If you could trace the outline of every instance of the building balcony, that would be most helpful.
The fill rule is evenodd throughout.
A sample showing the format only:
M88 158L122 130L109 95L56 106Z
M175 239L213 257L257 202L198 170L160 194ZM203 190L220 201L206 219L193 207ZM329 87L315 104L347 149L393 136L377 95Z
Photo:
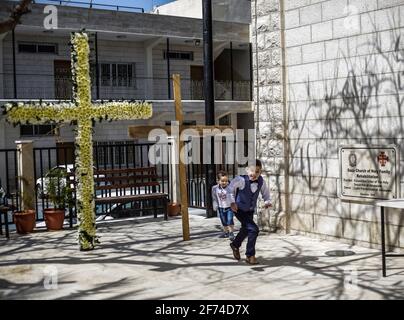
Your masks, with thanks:
M97 82L96 77L93 77L92 86L92 100L173 100L172 80L167 78L156 78L134 77L127 74L126 71L125 76L119 77L99 77ZM8 85L4 87L0 99L25 100L36 100L40 99L49 100L70 100L72 97L72 81L70 76L61 76L33 74L16 74L16 87ZM245 80L215 80L215 99L223 101L252 101L251 86L251 81ZM204 100L204 85L203 80L181 79L181 91L183 100ZM13 74L2 74L4 83L10 84L14 83L14 78Z

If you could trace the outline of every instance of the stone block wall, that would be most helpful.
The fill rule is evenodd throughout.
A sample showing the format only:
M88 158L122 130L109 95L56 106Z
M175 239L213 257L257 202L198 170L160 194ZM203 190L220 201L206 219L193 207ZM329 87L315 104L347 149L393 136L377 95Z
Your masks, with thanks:
M283 180L283 113L281 79L282 72L281 67L281 56L280 9L278 0L258 0L252 2L252 11L251 36L253 48L254 99L255 125L257 132L257 157L263 161L264 171L265 178L271 189L274 207L270 210L259 209L259 221L263 230L270 230L275 226L283 210L282 200Z
M401 161L403 157L404 120L402 116L404 97L403 75L404 67L404 43L401 36L404 25L404 1L394 0L284 0L285 32L285 61L273 60L272 53L280 51L281 45L278 41L281 33L278 24L272 22L280 17L280 1L258 0L257 20L253 14L252 31L256 35L255 70L258 153L265 161L270 180L281 181L285 179L283 169L287 160L290 168L289 183L290 226L291 230L312 234L322 238L337 238L347 242L375 246L380 243L380 223L379 210L371 205L343 202L338 197L339 176L338 147L342 144L355 144L378 145L395 144L399 147ZM400 232L404 225L404 215L399 210L388 210L388 234L390 244L396 247L404 247L403 236ZM288 144L289 150L288 159L283 155L282 133L283 107L287 112ZM286 190L272 185L273 196L281 198ZM286 77L281 79L272 75L281 74L281 62L286 66ZM282 215L282 207L278 204L271 215ZM283 84L286 89L286 102L281 101ZM271 222L267 215L261 222L264 227ZM401 174L401 197L404 197L403 178Z

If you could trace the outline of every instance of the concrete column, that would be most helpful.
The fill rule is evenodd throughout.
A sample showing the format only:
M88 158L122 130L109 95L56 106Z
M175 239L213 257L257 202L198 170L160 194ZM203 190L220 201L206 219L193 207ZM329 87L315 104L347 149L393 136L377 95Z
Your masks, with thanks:
M235 130L237 129L238 122L237 124L237 113L233 113L229 114L231 115L231 125L234 131Z
M163 38L158 38L156 39L152 39L144 42L145 67L145 76L146 78L144 84L145 82L145 99L153 99L154 84L153 79L153 48L157 45L159 44L162 39Z
M35 188L34 173L33 150L33 141L16 141L17 149L17 155L18 175L20 187L21 197L21 210L32 209L35 207Z

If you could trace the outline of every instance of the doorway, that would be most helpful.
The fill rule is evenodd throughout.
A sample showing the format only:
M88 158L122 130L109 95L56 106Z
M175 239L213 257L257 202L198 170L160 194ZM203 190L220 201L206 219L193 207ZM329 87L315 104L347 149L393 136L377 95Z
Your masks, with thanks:
M190 66L191 80L191 100L204 100L204 70L203 66Z
M57 165L63 165L74 164L75 162L75 155L74 157L75 151L75 146L74 142L58 142L56 143L57 155Z
M70 61L66 60L54 60L54 84L55 86L54 91L55 95L55 99L66 100L70 100L72 96L72 88L71 69L71 65Z

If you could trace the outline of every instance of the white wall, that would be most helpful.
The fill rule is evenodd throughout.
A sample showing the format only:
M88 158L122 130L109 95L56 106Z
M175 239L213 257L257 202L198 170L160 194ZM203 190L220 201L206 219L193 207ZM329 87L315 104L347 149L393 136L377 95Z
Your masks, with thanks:
M379 209L370 205L342 202L338 197L339 172L338 147L342 144L360 143L370 145L397 144L402 161L404 153L403 101L404 89L399 85L404 65L397 57L403 54L404 44L400 37L404 27L404 1L362 0L295 1L285 0L286 48L287 79L282 79L286 84L288 123L290 178L290 197L291 229L318 235L323 238L332 237L342 239L349 243L357 243L371 246L380 243ZM259 145L259 150L272 165L272 169L279 182L276 198L280 198L285 190L283 183L285 158L281 147L278 152L272 151L279 147L275 138L276 134L283 136L282 112L275 100L281 101L281 90L274 90L271 80L277 73L273 68L270 39L280 38L280 31L273 27L272 21L279 21L278 1L258 0L260 10L258 14L258 80L260 93L257 99L261 103L260 110L267 110L260 115L259 128L263 143ZM400 211L389 210L388 238L391 245L404 247L404 236L400 230L404 225L403 215ZM401 197L404 196L404 178L401 172Z
M379 243L379 210L373 206L341 202L338 197L339 170L338 157L338 146L342 144L362 143L372 145L398 144L403 161L404 150L402 147L404 139L404 131L402 114L403 103L396 100L399 96L403 97L404 89L396 87L399 81L399 72L404 71L404 63L396 61L395 44L401 53L404 48L403 41L397 42L404 26L404 3L399 1L380 1L332 0L310 5L300 6L294 1L286 1L286 17L294 17L299 13L300 20L290 18L287 22L286 40L289 89L288 93L291 123L290 138L292 157L291 162L292 202L298 209L292 227L299 229L308 221L313 221L308 231L316 233L371 243ZM399 229L404 223L399 212L392 212L390 216L389 237L395 245L404 247L404 237L400 243ZM303 186L308 186L309 178L317 190L310 190ZM330 112L334 112L338 115L329 122ZM354 97L353 104L349 102L348 96ZM349 75L356 75L356 83ZM403 187L403 175L400 180ZM333 100L325 100L327 96Z
M222 21L246 23L250 23L251 19L250 10L250 1L246 0L212 0L212 10L213 20ZM189 17L202 19L202 0L178 0L158 7L153 11L156 13L167 15Z
M20 35L16 33L16 56L17 88L18 98L23 99L41 98L46 99L54 99L54 60L70 60L69 38L35 36L34 40L31 36ZM145 99L145 54L143 42L123 41L111 41L99 40L99 63L134 63L136 69L135 73L137 78L136 87L126 88L108 87L100 86L100 96L118 100L124 97L133 97L139 99ZM153 48L153 63L154 89L154 99L167 99L167 62L164 58L163 53L166 48L164 43ZM169 50L194 51L194 61L178 60L171 60L171 73L179 72L184 80L184 94L189 94L190 65L203 65L203 53L201 47L171 44ZM13 99L13 69L11 36L9 34L4 41L4 56L3 63L5 75L4 80L4 99ZM53 54L40 54L18 53L18 41L49 43L57 43L59 51L57 55ZM92 92L94 100L96 96L95 85Z
M190 94L191 66L203 66L203 53L202 48L197 48L188 46L174 45L170 45L170 50L190 51L194 52L194 61L182 60L176 60L170 59L170 73L172 74L177 73L181 75L182 99L186 100L191 98ZM167 99L168 86L167 81L167 62L164 58L164 52L166 49L166 45L162 44L157 46L153 49L153 59L154 63L153 68L153 75L155 79L154 86L154 96L158 99Z

